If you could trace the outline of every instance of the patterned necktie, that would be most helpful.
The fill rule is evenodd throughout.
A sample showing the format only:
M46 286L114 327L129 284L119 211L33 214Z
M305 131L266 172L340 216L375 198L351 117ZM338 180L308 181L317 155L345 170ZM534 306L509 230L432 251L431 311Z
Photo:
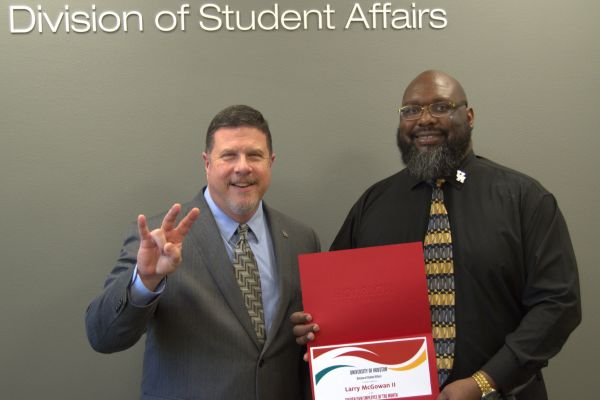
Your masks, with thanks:
M433 187L429 221L424 242L424 253L432 326L432 334L436 355L439 384L441 387L451 373L454 359L454 348L456 332L454 307L455 303L454 274L451 233L448 215L444 202L442 187L445 179L438 179Z
M234 256L233 265L237 281L242 293L244 300L247 309L256 333L259 343L264 344L265 340L265 331L264 314L262 300L262 293L260 281L260 276L255 257L249 245L247 236L249 227L246 223L238 226L237 232L239 239L234 251Z

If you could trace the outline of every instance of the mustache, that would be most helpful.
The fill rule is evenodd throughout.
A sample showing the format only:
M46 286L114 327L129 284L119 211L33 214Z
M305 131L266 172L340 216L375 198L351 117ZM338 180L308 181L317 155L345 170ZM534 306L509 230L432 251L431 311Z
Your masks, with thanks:
M429 134L436 133L445 136L449 135L448 134L448 129L438 128L419 127L416 127L410 132L410 136L413 137L417 136L423 133L425 134Z

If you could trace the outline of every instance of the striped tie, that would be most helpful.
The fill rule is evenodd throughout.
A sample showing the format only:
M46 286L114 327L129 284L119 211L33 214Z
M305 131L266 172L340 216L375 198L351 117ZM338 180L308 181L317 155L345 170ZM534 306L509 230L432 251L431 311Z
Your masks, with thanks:
M235 275L243 296L245 304L255 330L259 343L264 344L265 340L265 331L264 314L262 300L262 293L260 281L260 276L255 258L248 242L247 236L249 227L246 223L238 226L237 232L239 239L234 251L234 255L233 266L235 271Z
M424 252L432 326L432 334L436 355L439 384L441 387L451 373L454 359L454 348L456 332L454 308L455 302L454 274L451 231L447 212L444 202L442 187L444 180L439 178L433 187L429 222L424 242Z

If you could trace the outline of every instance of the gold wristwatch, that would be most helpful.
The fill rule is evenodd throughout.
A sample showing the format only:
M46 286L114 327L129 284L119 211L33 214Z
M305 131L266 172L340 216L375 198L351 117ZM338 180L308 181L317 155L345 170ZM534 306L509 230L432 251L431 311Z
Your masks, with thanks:
M491 385L489 381L485 375L480 371L475 372L472 376L482 393L481 400L497 400L501 399L499 394Z

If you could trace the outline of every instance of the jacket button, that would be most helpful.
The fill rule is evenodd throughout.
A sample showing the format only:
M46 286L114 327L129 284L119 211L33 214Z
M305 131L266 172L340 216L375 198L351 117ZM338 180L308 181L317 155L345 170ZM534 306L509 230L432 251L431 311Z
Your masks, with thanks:
M260 359L258 363L258 367L261 368L263 367L264 363L264 359Z

